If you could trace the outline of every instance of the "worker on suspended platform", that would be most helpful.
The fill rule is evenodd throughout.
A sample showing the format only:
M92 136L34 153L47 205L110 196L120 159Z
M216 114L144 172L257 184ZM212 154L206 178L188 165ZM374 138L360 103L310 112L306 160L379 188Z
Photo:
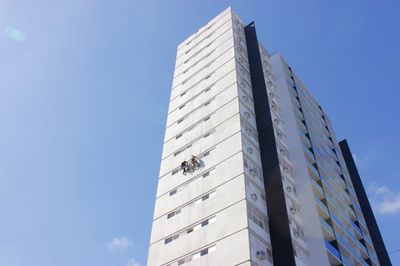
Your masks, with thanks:
M189 170L189 166L187 161L183 161L181 164L181 169L183 170L183 174L186 175Z
M198 169L200 166L200 162L196 156L192 155L191 163L193 168L194 169Z

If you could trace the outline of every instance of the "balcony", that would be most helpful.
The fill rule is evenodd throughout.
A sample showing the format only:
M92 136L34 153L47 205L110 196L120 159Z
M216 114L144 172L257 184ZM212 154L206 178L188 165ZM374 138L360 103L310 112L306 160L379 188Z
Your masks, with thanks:
M315 200L318 206L321 208L322 212L322 217L325 219L330 217L328 209L325 205L320 199L316 198L315 199Z
M342 257L343 266L352 266L355 264L352 262L348 259L343 256Z
M373 244L371 239L369 235L365 234L363 235L364 237L364 241L365 239L367 243L372 247L373 247Z
M306 137L306 134L301 134L301 137L303 142L307 148L310 148L311 146L310 140Z
M360 238L364 235L363 234L361 230L354 222L355 221L351 221L351 222L353 229L358 233L357 237L358 235Z
M302 134L306 134L308 131L306 127L301 121L302 120L298 120L297 125L298 123L298 126L301 131L302 132L304 133Z
M324 191L327 187L331 195L335 195L336 193L334 189L329 182L329 181L326 176L322 173L321 172L321 177L322 183L324 186Z
M342 195L346 203L349 204L351 203L351 200L349 195L346 191L345 189L345 191Z
M341 263L341 257L339 251L331 244L326 240L325 241L325 245L328 251L330 264L333 265L340 265Z
M331 211L330 215L331 219L335 222L340 229L343 230L345 229L345 227L341 220L333 213Z
M361 264L364 260L360 255L358 251L350 245L346 239L339 235L336 235L336 237L338 241L338 243L342 246L354 257L358 260L359 264Z
M318 183L314 178L310 178L310 182L312 183L313 191L314 189L314 194L318 196L320 198L324 198L324 194L323 190L321 186L322 185Z
M314 155L306 145L307 144L303 143L303 149L305 154L308 159L309 162L314 163L315 161Z
M307 165L309 170L310 175L313 176L314 179L319 179L319 175L318 170L311 164L312 163L307 161Z
M368 256L368 252L366 247L356 238L354 233L351 231L350 231L348 227L345 227L344 230L347 235L356 246L361 250L363 257L367 257Z
M369 257L369 254L367 249L366 246L364 246L358 239L354 239L352 240L356 241L356 243L358 247L362 252L362 254L361 254L363 258L365 258Z
M332 197L329 197L330 201L332 201L332 204L335 204L335 207L339 210L337 211L341 210L341 213L345 214L347 216L346 217L350 218L348 214L348 213L342 211L344 209L345 209L350 213L351 213L353 217L355 217L355 213L354 212L349 206L342 198L340 194L338 194L336 190L332 187L327 178L322 175L321 176L322 181L323 179L323 184L328 188L327 190L329 191L331 195L334 195L336 200L334 201ZM340 202L340 206L339 204Z
M356 238L354 233L345 225L343 223L335 214L331 213L331 218L338 226L347 236L353 242L354 246L357 246L361 251L365 258L368 254L366 247ZM353 247L345 238L338 236L336 237L341 238L342 238L342 241L345 245L346 249L351 250L353 250L352 254L356 253L357 255L361 253Z
M335 238L334 231L333 233L333 229L321 216L320 218L321 224L323 229L325 230L324 234L325 238L329 240L330 241L334 240Z

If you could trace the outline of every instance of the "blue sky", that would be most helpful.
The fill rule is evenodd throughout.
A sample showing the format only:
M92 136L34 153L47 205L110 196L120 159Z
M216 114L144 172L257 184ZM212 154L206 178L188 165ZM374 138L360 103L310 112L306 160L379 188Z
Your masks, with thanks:
M0 0L0 266L134 266L145 265L152 218L163 136L177 44L230 5L246 23L255 20L260 40L268 50L281 52L329 114L339 139L347 137L368 190L388 251L400 250L398 227L400 220L400 170L399 157L400 143L398 63L400 59L399 1L210 1L178 1L80 0L56 1ZM391 254L394 265L400 265L400 252Z

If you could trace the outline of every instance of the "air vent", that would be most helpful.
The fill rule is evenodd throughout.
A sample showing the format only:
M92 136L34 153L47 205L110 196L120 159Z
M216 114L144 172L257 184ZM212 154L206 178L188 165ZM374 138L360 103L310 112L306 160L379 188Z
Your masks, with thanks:
M252 148L248 147L250 148L247 148L246 150L248 154L252 154L253 151Z
M257 251L256 254L257 259L263 260L267 258L267 255L265 251L261 250L262 251Z
M249 171L251 176L254 177L258 175L258 171L254 168L250 168L250 170Z
M254 201L256 201L258 198L257 194L253 193L251 195L251 199Z

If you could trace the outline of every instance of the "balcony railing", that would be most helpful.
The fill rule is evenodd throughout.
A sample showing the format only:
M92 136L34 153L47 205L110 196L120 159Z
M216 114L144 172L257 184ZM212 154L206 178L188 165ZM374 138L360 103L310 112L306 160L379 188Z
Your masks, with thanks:
M326 240L325 239L325 244L328 251L339 261L341 261L341 257L339 251L332 245Z

